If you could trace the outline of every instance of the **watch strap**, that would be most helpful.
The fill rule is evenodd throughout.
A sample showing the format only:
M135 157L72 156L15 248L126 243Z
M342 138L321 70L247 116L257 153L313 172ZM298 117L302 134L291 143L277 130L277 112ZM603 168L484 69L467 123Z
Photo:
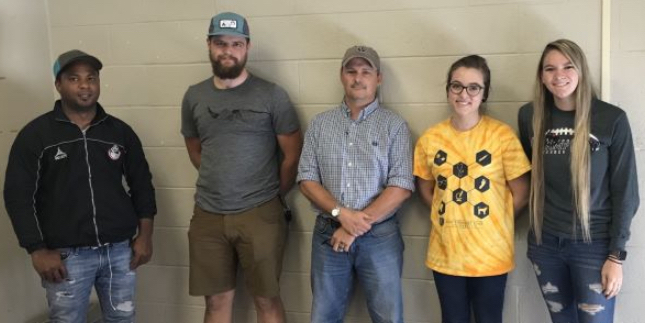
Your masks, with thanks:
M627 256L627 252L623 250L618 250L611 250L609 253L608 257L613 258L620 261L624 261L625 260Z

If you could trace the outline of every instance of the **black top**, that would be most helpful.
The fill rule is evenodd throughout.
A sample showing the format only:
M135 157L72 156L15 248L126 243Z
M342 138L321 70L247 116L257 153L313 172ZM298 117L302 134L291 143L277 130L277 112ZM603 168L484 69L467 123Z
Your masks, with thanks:
M602 101L593 99L591 111L591 126L589 142L591 146L591 168L590 229L592 239L610 238L610 250L623 250L630 235L630 225L639 205L639 198L634 149L629 123L625 112L617 107ZM575 111L563 111L550 105L545 136L544 166L545 196L543 226L544 231L565 238L582 238L582 233L579 220L573 216L575 210L571 186L570 155L569 145L574 134ZM531 143L533 136L532 124L533 106L529 102L520 109L518 120L521 142L527 156L531 158Z
M37 249L101 245L107 243L123 241L135 235L140 218L153 217L156 213L155 197L148 165L145 158L140 140L126 123L110 115L98 104L95 118L84 132L69 120L63 112L60 101L56 101L53 111L43 114L26 125L18 134L11 149L7 169L4 190L5 205L21 246L31 252ZM129 188L124 188L123 177Z

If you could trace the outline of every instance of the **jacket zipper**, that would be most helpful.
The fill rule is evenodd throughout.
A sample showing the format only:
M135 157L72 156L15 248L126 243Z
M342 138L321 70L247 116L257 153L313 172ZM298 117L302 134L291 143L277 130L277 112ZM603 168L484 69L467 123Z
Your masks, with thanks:
M83 131L82 129L83 138L84 142L85 156L88 172L88 181L91 195L93 223L96 236L97 244L99 246L103 245L102 244L99 237L99 232L96 217L96 208L94 195L94 191L92 183L92 173L90 164L89 159L89 151L87 145L87 141L86 132L90 129L91 125Z

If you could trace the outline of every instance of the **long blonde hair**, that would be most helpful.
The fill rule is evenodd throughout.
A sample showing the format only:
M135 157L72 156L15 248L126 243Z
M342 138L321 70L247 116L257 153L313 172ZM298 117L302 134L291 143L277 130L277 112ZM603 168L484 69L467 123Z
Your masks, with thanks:
M544 177L544 162L545 134L547 122L550 118L549 106L554 105L553 94L542 84L542 75L544 59L549 52L556 50L566 57L574 67L577 72L579 78L577 87L572 95L575 99L575 133L570 148L571 154L570 161L571 183L574 205L573 224L573 235L577 232L576 217L580 221L583 238L585 242L591 242L590 225L590 144L589 144L591 104L596 95L592 85L587 60L581 48L575 42L565 39L560 39L550 43L545 47L538 65L534 90L533 113L532 125L533 129L531 188L530 198L531 224L538 242L541 243L541 237L545 196Z

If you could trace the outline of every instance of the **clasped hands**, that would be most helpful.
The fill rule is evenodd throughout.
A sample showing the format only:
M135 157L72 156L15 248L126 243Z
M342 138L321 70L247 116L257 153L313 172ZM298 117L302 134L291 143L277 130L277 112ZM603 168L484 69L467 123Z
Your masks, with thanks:
M347 209L343 209L338 219L342 226L336 230L331 237L330 243L334 251L341 252L349 251L351 246L357 237L361 236L370 230L373 221L371 217L363 211L359 211Z

